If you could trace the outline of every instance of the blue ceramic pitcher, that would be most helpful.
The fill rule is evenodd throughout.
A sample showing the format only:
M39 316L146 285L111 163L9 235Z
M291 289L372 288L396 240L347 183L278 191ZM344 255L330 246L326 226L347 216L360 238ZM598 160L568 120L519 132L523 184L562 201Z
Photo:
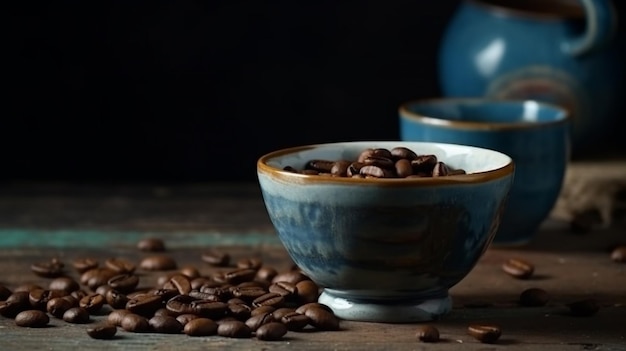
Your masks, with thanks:
M612 3L608 0L467 0L462 2L446 28L439 53L439 76L444 96L455 97L487 96L493 98L536 100L558 104L568 109L572 118L572 144L574 155L602 137L616 117L618 73L621 65L613 39L617 21Z

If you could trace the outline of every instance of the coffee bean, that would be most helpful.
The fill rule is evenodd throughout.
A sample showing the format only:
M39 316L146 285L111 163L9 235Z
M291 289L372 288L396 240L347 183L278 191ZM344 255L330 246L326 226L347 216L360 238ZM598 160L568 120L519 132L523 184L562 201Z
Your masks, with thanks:
M177 316L176 315L177 322L178 320L180 324L184 326L190 321L197 318L202 318L194 314L187 313L185 314L181 314Z
M255 331L260 326L267 323L276 321L276 320L272 314L273 313L265 313L261 314L258 314L254 316L252 316L245 321L245 324L253 331Z
M293 331L300 331L304 328L311 323L311 319L307 316L294 311L289 313L284 314L280 319L281 322L286 325L287 329Z
M150 327L147 319L142 316L132 313L128 313L121 319L120 325L125 331L139 333L148 331Z
M317 301L319 296L319 287L316 283L311 280L306 280L299 282L295 285L297 293L299 303L303 304Z
M444 162L437 162L433 168L432 171L432 176L435 177L447 176L449 174L449 170L447 166Z
M141 269L149 271L160 271L173 270L177 268L177 263L172 257L163 255L158 255L156 256L151 256L143 258L140 263L139 266Z
M211 265L221 267L227 266L230 262L230 255L226 253L215 250L211 250L202 254L201 259L205 262Z
M253 280L256 275L257 271L255 269L245 268L239 268L241 269L230 270L232 271L225 272L223 278L225 283L236 285L244 282Z
M467 330L468 334L475 338L477 340L483 343L493 343L499 339L501 335L501 330L498 326L494 325L482 325L477 324L473 325L470 325Z
M87 333L91 338L96 339L113 339L116 334L117 330L117 326L107 323L99 323L86 329Z
M14 293L17 292L29 292L36 289L44 289L43 287L37 284L29 283L25 283L27 284L22 284L16 287L13 291Z
M504 272L515 278L520 279L527 279L531 277L534 272L534 265L528 261L518 258L511 258L502 264L502 268Z
M589 298L585 299L566 304L569 308L571 315L579 317L587 317L595 315L599 311L600 307L598 303L595 299Z
M279 321L280 321L283 316L295 312L295 308L287 307L281 307L283 308L279 308L272 312L271 312L275 319Z
M79 283L71 277L59 277L52 280L49 284L48 290L62 290L67 292L68 294L76 290L80 289Z
M613 261L621 263L625 263L626 261L626 245L619 245L613 249L610 256Z
M103 285L107 285L108 281L113 277L119 274L119 273L109 268L105 267L95 268L87 271L82 274L80 278L81 283L85 285L90 289L94 291L99 287Z
M184 326L183 332L189 336L211 336L217 334L218 326L219 325L212 320L207 318L198 317L200 318L190 319Z
M348 170L352 162L350 161L344 160L341 160L334 162L332 167L330 171L331 175L343 177L346 177L347 175Z
M310 308L320 308L324 309L330 313L334 313L332 309L328 306L327 305L316 302L312 302L310 303L304 304L296 308L296 312L302 314L306 314L306 310Z
M174 290L178 291L179 294L184 295L188 294L192 290L190 281L188 277L182 274L174 274L163 286L164 289Z
M257 298L252 301L252 306L256 308L263 306L271 306L275 308L279 308L282 307L285 301L284 297L279 294L275 293L267 293Z
M408 148L404 147L395 147L390 150L391 157L396 160L403 159L410 161L416 158L417 158L417 154L412 150Z
M137 249L141 251L150 252L161 252L165 251L165 244L163 240L158 238L144 238L137 243Z
M200 316L212 319L218 319L222 318L227 315L228 309L228 304L224 302L218 301L195 300L191 302L192 312Z
M520 305L528 307L535 307L542 306L546 305L550 298L549 294L545 290L538 288L530 288L525 290L520 294L519 301Z
M98 267L99 264L97 260L93 258L80 258L73 261L72 264L74 268L77 272L81 274L87 271Z
M53 298L66 296L68 293L62 290L35 289L34 289L29 292L29 301L32 307L46 312L47 304Z
M265 324L261 325L255 332L256 337L260 340L271 341L281 340L286 333L288 332L287 327L283 324L279 322L272 322Z
M290 271L281 273L277 275L272 279L272 283L282 282L286 282L294 284L296 284L301 281L306 280L310 280L310 278L303 273L298 270L292 270Z
M201 277L201 275L199 271L196 267L190 266L183 266L185 267L181 267L179 271L182 275L186 276L189 280L190 286L192 280Z
M236 264L237 268L243 269L245 268L257 270L262 266L262 262L260 259L256 258L246 258L238 260Z
M273 306L269 305L264 305L266 306L262 306L254 308L253 308L251 312L251 316L253 316L266 313L273 313L277 308Z
M15 325L22 327L39 328L47 326L49 322L49 318L47 314L40 310L26 310L18 313L15 317Z
M277 294L285 298L285 300L292 299L297 296L297 292L296 284L288 282L277 282L270 285L268 289L269 292Z
M236 320L229 320L231 321L226 321L219 323L217 330L217 334L224 337L235 338L248 338L252 336L252 331L244 322Z
M440 339L440 335L439 330L435 327L431 325L422 325L417 327L416 334L416 338L421 341L429 343L434 342L438 342Z
M106 320L109 324L117 326L121 326L121 322L124 316L125 316L131 312L125 309L117 309L108 314L108 315Z
M36 263L31 265L31 271L37 275L43 277L50 278L54 278L63 275L64 264L59 260L54 258L49 261Z
M3 285L0 285L0 301L6 300L12 293L8 288Z
M129 273L122 273L124 274L117 275L109 279L107 283L111 288L123 293L127 293L131 292L136 288L139 283L139 278L137 275Z
M32 309L29 299L29 291L15 291L4 301L0 301L0 315L10 318L14 318L17 314L28 309Z
M234 304L230 303L227 303L228 307L228 309L227 314L235 318L235 319L244 321L251 317L251 307L245 304L241 303Z
M115 309L124 309L129 300L127 296L124 294L114 289L111 289L106 293L105 298L108 305Z
M409 176L413 174L413 169L411 165L411 162L407 159L399 159L399 160L395 162L395 171L397 176L401 178L404 178Z
M131 274L135 271L136 267L134 263L127 259L117 257L119 258L109 258L105 260L105 266L110 269L114 271L118 274L122 274L126 273Z
M313 307L306 309L305 314L311 320L310 324L316 328L322 330L339 330L340 326L339 318L338 318L332 313L323 308L317 307Z
M271 282L273 278L277 275L278 275L278 271L275 268L267 266L263 266L258 269L254 279L258 281Z
M99 294L95 293L86 296L79 300L79 306L85 309L90 314L95 314L100 311L106 302L105 297Z
M46 305L46 309L48 313L57 318L63 318L63 314L68 310L75 306L70 301L62 297L55 297L57 298L50 299Z
M334 161L315 159L311 160L309 160L306 164L304 169L307 170L313 170L319 172L326 173L330 173L334 164Z
M183 328L182 324L175 318L170 316L155 315L154 317L150 318L148 322L153 331L158 333L171 334L177 334L181 332Z
M143 316L153 316L154 312L163 306L163 301L161 296L144 294L131 299L126 303L125 309L131 312Z
M65 322L76 324L84 324L90 322L90 314L87 309L80 307L74 307L65 311L62 318Z

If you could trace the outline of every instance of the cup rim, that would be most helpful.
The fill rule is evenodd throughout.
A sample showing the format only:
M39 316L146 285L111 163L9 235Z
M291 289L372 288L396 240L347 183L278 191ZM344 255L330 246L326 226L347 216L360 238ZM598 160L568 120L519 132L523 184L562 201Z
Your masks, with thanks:
M568 123L571 117L571 115L568 110L555 104L531 99L499 99L477 98L427 98L425 99L417 99L406 101L399 106L398 111L400 118L416 122L422 124L457 129L491 131L514 130L527 130L548 127ZM558 114L555 119L546 121L520 122L497 122L461 121L429 116L412 111L409 107L420 104L447 104L452 102L459 104L482 104L487 103L491 105L507 105L532 103L542 108L554 110Z
M279 149L262 155L257 161L257 175L266 175L274 179L288 183L309 184L354 184L390 187L428 187L438 185L451 185L484 183L514 175L515 164L512 158L508 155L499 151L482 147L460 144L424 141L416 141L382 140L362 141L355 141L333 142L295 146ZM271 159L320 147L328 147L337 146L348 143L359 143L364 145L385 143L406 144L406 143L439 145L484 150L502 155L507 158L507 163L497 168L492 168L485 171L439 177L401 178L365 178L337 177L302 174L278 168L269 164Z

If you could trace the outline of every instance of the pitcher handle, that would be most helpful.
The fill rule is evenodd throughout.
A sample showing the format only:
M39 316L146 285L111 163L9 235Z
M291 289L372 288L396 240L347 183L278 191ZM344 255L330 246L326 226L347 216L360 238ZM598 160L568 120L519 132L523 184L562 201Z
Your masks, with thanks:
M603 46L613 37L617 24L617 15L611 0L581 0L585 10L586 16L586 28L584 34L579 37L573 38L563 43L563 47L564 51L574 56L578 56L594 50Z

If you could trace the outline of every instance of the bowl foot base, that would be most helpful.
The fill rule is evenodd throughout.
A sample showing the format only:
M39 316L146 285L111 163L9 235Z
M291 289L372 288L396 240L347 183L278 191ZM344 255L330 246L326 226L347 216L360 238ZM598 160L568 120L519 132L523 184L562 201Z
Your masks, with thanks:
M411 301L404 301L400 303L393 303L385 301L375 301L353 300L343 297L334 296L331 290L325 289L319 297L318 302L329 306L337 317L346 320L369 322L394 323L404 323L423 322L436 320L451 311L452 307L452 301L450 296L425 300Z

